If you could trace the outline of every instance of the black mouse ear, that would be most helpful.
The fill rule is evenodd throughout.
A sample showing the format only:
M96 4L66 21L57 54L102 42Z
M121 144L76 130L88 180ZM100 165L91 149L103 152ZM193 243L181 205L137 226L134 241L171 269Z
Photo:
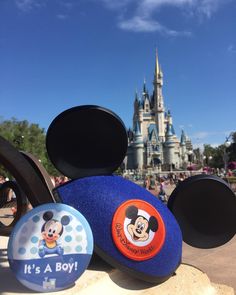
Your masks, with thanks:
M149 220L149 227L148 228L154 232L156 232L158 229L158 223L157 219L153 216L151 216Z
M64 226L69 224L70 222L70 217L65 215L65 217L64 215L61 219L61 224L64 225Z
M235 195L226 182L225 182L219 177L207 175L196 175L188 178L178 185L171 195L168 201L168 206L174 215L178 222L182 231L184 241L189 245L200 248L212 248L222 245L231 239L236 234L236 200Z
M52 219L53 217L53 212L52 211L48 211L43 214L43 219L46 221L48 221Z
M130 206L127 208L125 212L125 216L130 219L136 218L138 214L138 208L136 206L132 205L133 206Z
M52 162L61 173L72 179L88 176L101 175L109 175L121 165L126 154L128 141L126 129L124 124L118 116L109 110L101 107L88 105L86 106L80 106L69 109L63 112L56 117L50 125L47 132L46 143L48 154Z

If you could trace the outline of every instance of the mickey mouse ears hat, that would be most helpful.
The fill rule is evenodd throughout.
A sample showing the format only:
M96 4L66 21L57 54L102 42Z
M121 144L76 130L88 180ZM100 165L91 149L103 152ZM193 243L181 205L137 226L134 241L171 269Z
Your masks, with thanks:
M126 153L128 143L126 129L121 119L114 113L107 109L98 106L90 105L85 105L71 108L63 112L56 117L51 124L47 132L46 145L49 156L52 162L60 172L72 179L96 175L109 175L121 165Z

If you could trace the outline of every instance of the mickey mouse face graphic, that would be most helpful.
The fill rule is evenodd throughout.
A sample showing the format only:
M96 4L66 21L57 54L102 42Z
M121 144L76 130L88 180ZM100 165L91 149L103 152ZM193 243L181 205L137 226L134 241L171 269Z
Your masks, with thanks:
M165 226L161 216L157 210L150 204L142 200L134 199L125 202L120 205L113 216L112 227L112 231L113 241L122 254L131 259L139 261L149 259L158 253L162 247L165 240Z
M53 243L51 242L58 240L58 238L62 235L63 229L63 228L62 224L58 221L54 220L49 220L51 221L46 222L44 226L44 230L42 231L42 235L43 239L49 243Z
M138 215L138 208L135 206L131 206L127 208L126 213L126 217L130 219L132 219L131 220L127 227L128 232L134 242L143 241L147 241L149 238L149 234L150 230L155 233L158 229L158 223L156 217L152 216L148 219L141 215Z
M65 252L64 251L63 247L59 244L58 240L61 236L63 232L63 226L68 225L70 221L70 220L69 216L63 216L60 221L53 219L53 213L50 211L48 211L44 213L43 218L45 222L43 225L41 230L42 238L39 243L39 249L38 253L40 257L44 257L45 255L52 254L56 254L61 255Z

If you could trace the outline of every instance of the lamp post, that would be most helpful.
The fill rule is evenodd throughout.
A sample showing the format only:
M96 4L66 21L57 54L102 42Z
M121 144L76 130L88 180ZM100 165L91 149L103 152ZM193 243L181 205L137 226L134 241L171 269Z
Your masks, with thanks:
M191 167L192 162L192 158L193 152L194 151L190 150L188 152L188 160Z
M203 160L206 164L208 166L213 157L211 155L209 156L204 155L203 158Z
M210 155L209 156L205 155L203 157L203 166L207 165L206 166L206 168L204 170L206 171L207 175L210 171L209 166L210 168L210 161L211 161L213 157Z
M224 169L227 174L227 170L229 169L227 169L229 157L227 152L227 148L229 148L232 143L230 140L230 139L232 136L234 132L231 132L227 138L226 136L226 139L224 143L223 159L224 161Z
M191 150L189 150L187 154L188 154L189 167L190 175L192 175L192 162L193 158L192 160L193 151Z

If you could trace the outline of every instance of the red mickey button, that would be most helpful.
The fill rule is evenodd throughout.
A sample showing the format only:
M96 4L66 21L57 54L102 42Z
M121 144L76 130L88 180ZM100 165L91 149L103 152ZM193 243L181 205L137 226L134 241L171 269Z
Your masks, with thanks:
M113 216L112 225L112 234L113 240L116 246L123 255L133 260L140 261L149 259L156 255L161 249L165 240L165 226L161 216L155 208L147 202L137 199L124 202L120 205Z

